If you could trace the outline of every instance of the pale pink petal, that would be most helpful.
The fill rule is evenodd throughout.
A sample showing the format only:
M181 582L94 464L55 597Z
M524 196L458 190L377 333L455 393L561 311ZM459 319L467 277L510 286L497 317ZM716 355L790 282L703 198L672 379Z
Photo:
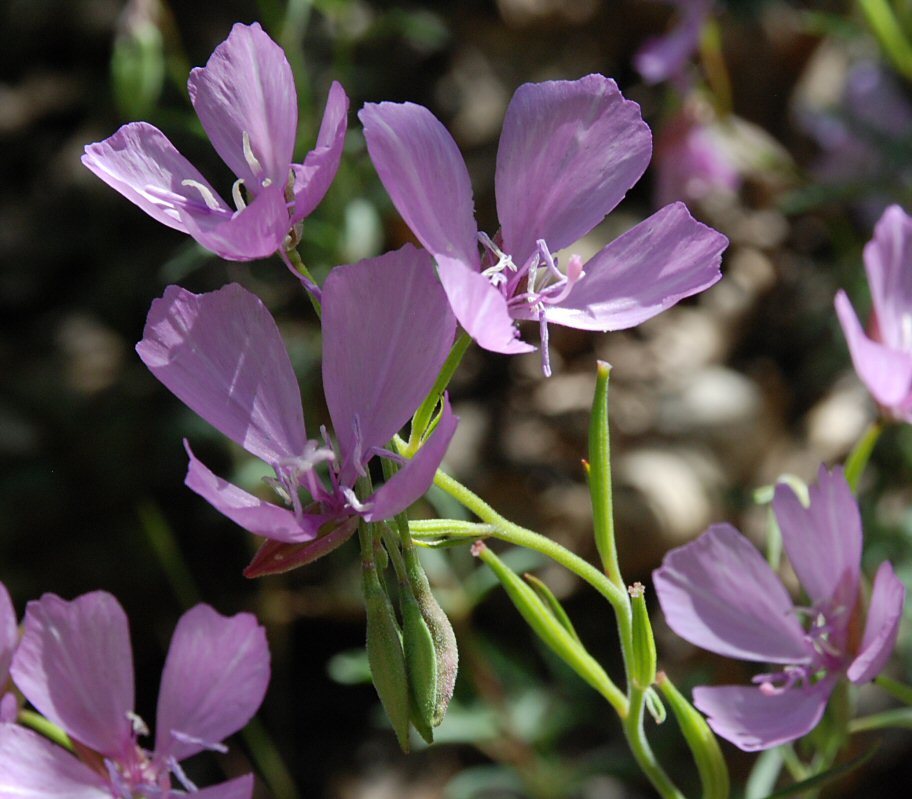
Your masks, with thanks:
M250 799L253 793L254 783L253 775L248 774L223 783L205 788L188 795L194 799Z
M181 400L220 431L250 452L271 464L303 454L307 441L297 380L277 326L266 308L256 296L234 283L217 291L196 295L177 286L168 286L163 297L153 302L145 325L144 336L136 348L142 360L157 378Z
M904 585L895 575L890 562L883 562L879 568L875 578L863 638L858 655L848 668L847 675L850 680L856 683L863 683L874 679L883 669L895 646L903 611L906 591Z
M465 163L453 138L439 120L425 107L409 103L402 104L386 102L378 104L369 103L359 112L370 157L386 190L399 213L424 247L438 260L442 257L458 260L470 268L478 269L480 265L472 189Z
M683 203L675 203L662 209L609 244L584 265L585 276L576 285L565 300L547 309L548 321L586 330L617 330L634 326L660 313L684 298L705 290L720 279L721 255L729 243L725 236L693 219Z
M330 90L315 148L306 155L303 165L292 165L295 177L293 192L295 200L294 212L291 220L294 224L309 215L323 199L335 176L340 162L347 129L347 115L349 107L349 100L341 85L334 81Z
M211 55L205 67L192 70L188 82L190 98L208 136L217 152L236 175L243 180L253 194L258 193L265 180L284 187L288 177L297 127L297 96L291 69L283 51L262 29L258 23L250 25L235 24L228 37ZM249 152L245 154L245 133L249 141Z
M809 488L810 506L806 509L790 486L780 483L776 488L772 507L781 531L784 548L801 584L813 602L821 603L834 599L854 604L861 565L862 529L858 506L841 468L837 467L830 473L821 465L818 474L818 482Z
M16 695L12 692L8 692L4 694L0 693L0 723L15 722L18 717L19 707Z
M4 584L0 581L0 696L8 678L10 664L19 639L19 634L17 618L10 596Z
M896 204L886 209L876 226L873 239L864 247L864 260L878 325L885 344L896 350L901 350L912 356L912 219Z
M595 73L575 81L555 81L522 85L517 89L507 109L498 150L495 183L498 213L502 228L503 248L520 267L534 251L537 239L544 239L553 253L574 243L599 223L618 204L643 173L651 157L651 134L636 103L625 100L613 81Z
M323 519L303 514L299 519L293 511L262 500L215 475L195 457L186 441L185 446L190 459L184 484L207 501L218 511L251 533L281 542L298 542L309 541L315 538Z
M128 716L134 709L133 665L127 617L116 599L106 592L95 591L68 602L52 594L44 594L40 600L29 602L24 619L24 634L13 660L11 671L15 684L38 711L86 746L114 759L119 759L132 745L132 725Z
M703 25L711 9L712 0L675 0L675 5L679 6L682 17L667 35L649 39L634 56L634 65L646 83L654 84L679 76L697 49Z
M731 525L719 524L711 527L696 540L667 553L661 567L653 573L654 585L667 622L674 632L689 642L724 656L762 662L797 664L810 662L810 653L788 592L756 548Z
M71 754L31 730L11 724L0 724L0 799L111 799L112 793L101 776Z
M446 296L436 276L429 254L408 244L398 250L354 264L333 268L323 287L323 380L327 404L342 454L344 484L352 485L355 469L370 458L372 448L385 447L394 435L403 427L431 389L454 341L455 321Z
M191 218L205 218L215 223L230 217L233 211L221 198L197 169L183 157L161 131L144 121L123 125L116 133L104 141L87 145L81 162L99 178L161 223L183 232L187 232L186 219Z
M836 296L835 305L839 320L848 344L855 371L877 402L888 408L895 409L904 405L912 394L912 353L893 349L872 340L866 335L845 292L841 291Z
M207 605L201 603L183 614L174 632L163 672L157 710L156 737L156 754L172 756L179 761L207 748L211 748L246 725L262 703L270 677L270 657L264 629L252 614L242 613L229 617L223 616Z
M828 678L809 688L794 687L776 695L765 695L759 688L742 686L696 687L693 692L694 705L708 717L707 721L716 734L745 751L764 750L800 738L815 728L821 719L835 682L834 678Z
M441 463L456 429L458 418L452 414L448 399L445 398L442 416L433 433L412 459L402 466L398 472L378 490L368 501L369 509L363 516L369 521L381 521L390 518L403 511L425 494L432 484L437 470Z
M521 340L503 294L482 274L458 259L438 256L439 276L453 311L460 324L480 346L487 350L504 354L517 354L534 351L535 347Z

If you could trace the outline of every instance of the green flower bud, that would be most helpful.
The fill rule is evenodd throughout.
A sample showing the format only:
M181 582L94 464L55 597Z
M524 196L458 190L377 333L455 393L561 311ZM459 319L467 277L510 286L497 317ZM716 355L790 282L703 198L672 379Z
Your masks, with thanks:
M432 726L436 701L437 685L437 670L435 649L431 633L422 615L417 600L407 584L401 586L400 604L403 621L403 643L408 682L412 704L411 722L427 743L433 743Z
M628 588L628 592L631 598L632 612L632 633L631 676L637 687L645 690L655 681L656 673L656 647L644 595L645 589L641 583L637 582Z

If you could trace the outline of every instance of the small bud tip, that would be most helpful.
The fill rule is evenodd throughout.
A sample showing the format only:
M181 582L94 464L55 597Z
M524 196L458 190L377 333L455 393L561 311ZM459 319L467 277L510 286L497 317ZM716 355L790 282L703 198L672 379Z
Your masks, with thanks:
M607 361L599 360L597 362L597 371L600 376L606 376L610 375L612 367Z
M631 597L635 599L643 597L645 593L645 588L642 583L638 581L628 587L628 593Z
M471 554L475 557L479 557L484 550L488 549L483 541L479 540L474 543L471 548Z

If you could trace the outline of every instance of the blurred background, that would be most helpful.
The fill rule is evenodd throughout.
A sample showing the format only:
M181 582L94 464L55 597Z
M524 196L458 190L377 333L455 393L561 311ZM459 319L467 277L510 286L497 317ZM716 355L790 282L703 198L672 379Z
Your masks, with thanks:
M259 21L284 47L295 72L301 107L299 157L313 145L328 87L338 78L352 100L343 166L325 201L305 223L301 251L314 274L398 246L410 238L368 160L354 112L366 101L411 100L429 106L456 136L472 174L481 230L494 231L493 173L502 113L520 83L604 72L640 105L656 136L653 164L625 202L575 250L588 255L666 202L685 199L695 215L731 238L719 285L632 331L598 336L551 326L553 378L542 379L538 355L508 358L470 349L451 391L461 423L446 467L506 515L592 558L590 511L581 468L597 357L612 362L611 411L619 547L625 580L646 582L667 549L691 539L714 521L730 520L762 545L768 516L753 494L784 471L811 480L820 462L840 462L877 412L855 375L832 306L836 289L845 287L863 316L869 307L860 251L887 203L912 204L912 52L874 30L864 2L717 1L696 53L666 80L639 74L633 57L648 40L675 30L683 18L673 3L645 0L487 0L397 3L362 0L129 0L5 0L0 6L0 443L0 572L21 614L28 599L50 590L68 598L100 587L116 594L130 617L137 660L139 714L150 720L167 643L181 610L203 598L224 613L252 609L268 627L273 659L273 682L258 720L226 757L199 756L187 770L202 783L256 768L258 797L364 799L520 797L606 799L652 795L629 757L617 720L579 680L539 646L491 578L464 549L427 553L426 569L458 632L462 663L455 699L433 747L402 756L366 677L358 563L354 542L305 569L252 582L240 576L256 542L183 487L185 436L213 470L254 490L263 472L157 383L133 354L150 302L172 281L199 292L236 280L261 295L276 314L300 376L308 428L327 421L319 375L320 329L300 289L278 260L227 264L150 219L80 166L81 149L135 118L153 122L219 189L233 180L208 143L186 97L187 72L205 61L235 21ZM886 557L912 586L912 429L896 426L884 432L862 488L868 574ZM516 569L534 569L564 601L585 643L619 676L616 635L607 605L564 573L521 552L504 554ZM893 795L909 774L912 732L854 737L852 755L882 740L874 759L829 790L828 796ZM747 680L751 668L702 653L671 635L655 610L661 664L680 685ZM662 761L687 791L696 790L687 753L672 721L650 731ZM906 681L912 673L912 634L907 620L891 674ZM743 784L756 760L726 745L736 784ZM434 492L417 513L456 516L460 511ZM895 28L912 37L912 2L895 0ZM863 688L858 701L864 713L888 706L883 693Z

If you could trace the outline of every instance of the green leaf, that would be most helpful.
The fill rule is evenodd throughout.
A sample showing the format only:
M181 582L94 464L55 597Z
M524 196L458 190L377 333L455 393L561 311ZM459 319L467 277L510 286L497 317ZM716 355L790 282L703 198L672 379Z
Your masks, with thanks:
M866 752L848 761L809 778L793 784L768 795L764 799L780 799L784 797L793 796L811 789L819 788L855 770L871 759L878 748L878 743Z

